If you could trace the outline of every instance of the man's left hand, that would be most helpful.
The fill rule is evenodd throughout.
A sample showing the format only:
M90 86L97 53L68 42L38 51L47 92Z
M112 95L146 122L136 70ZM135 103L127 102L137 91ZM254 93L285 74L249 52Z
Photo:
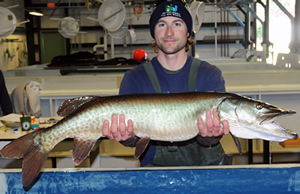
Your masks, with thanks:
M197 123L199 131L199 134L203 137L216 137L229 134L230 130L229 124L227 120L224 120L221 125L219 118L217 114L217 110L215 109L213 109L213 113L212 115L211 110L207 110L206 113L206 127L205 125L202 118L200 117L198 118Z

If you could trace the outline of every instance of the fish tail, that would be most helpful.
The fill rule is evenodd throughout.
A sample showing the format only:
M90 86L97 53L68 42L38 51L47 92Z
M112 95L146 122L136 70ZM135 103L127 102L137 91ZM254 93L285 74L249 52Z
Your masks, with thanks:
M41 169L49 153L50 152L42 152L39 146L34 144L33 141L34 136L37 131L33 131L35 132L30 133L19 138L6 145L1 151L0 149L0 155L5 158L16 158L14 159L25 158L23 159L22 170L22 174L23 186L26 188L31 186L35 178L38 176Z
M29 133L26 135L22 136L19 138L11 142L5 146L0 150L0 155L5 158L12 158L19 159L24 157L32 145L33 143L33 139L34 135L33 133Z

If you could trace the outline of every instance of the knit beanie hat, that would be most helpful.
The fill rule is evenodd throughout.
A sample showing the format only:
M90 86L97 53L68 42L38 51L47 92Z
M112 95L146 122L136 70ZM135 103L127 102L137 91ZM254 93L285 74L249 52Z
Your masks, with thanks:
M175 17L180 18L184 21L186 25L188 30L189 36L190 37L192 33L192 29L193 25L192 17L189 10L180 2L173 0L168 0L166 1L161 3L155 8L154 9L152 13L149 21L150 27L150 32L152 37L154 38L154 29L157 22L160 18L164 17L171 16Z

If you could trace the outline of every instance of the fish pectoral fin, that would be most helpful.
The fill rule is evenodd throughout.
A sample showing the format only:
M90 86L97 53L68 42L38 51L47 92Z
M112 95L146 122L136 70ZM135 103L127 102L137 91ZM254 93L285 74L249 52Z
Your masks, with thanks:
M76 166L82 163L82 162L89 154L93 148L96 143L98 139L94 139L82 138L74 137L74 146L72 155L73 159L73 162Z
M241 156L242 154L241 145L239 139L233 135L231 133L231 135L233 139L240 154Z
M148 137L143 137L145 138L141 138L137 143L135 152L135 156L133 157L138 158L139 158L145 150L147 147L150 141L150 138Z

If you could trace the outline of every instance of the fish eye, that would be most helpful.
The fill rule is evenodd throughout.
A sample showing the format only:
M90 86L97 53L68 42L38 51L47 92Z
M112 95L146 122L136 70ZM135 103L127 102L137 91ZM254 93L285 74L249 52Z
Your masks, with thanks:
M261 108L262 110L263 106L262 104L258 104L257 103L256 108L260 110Z

